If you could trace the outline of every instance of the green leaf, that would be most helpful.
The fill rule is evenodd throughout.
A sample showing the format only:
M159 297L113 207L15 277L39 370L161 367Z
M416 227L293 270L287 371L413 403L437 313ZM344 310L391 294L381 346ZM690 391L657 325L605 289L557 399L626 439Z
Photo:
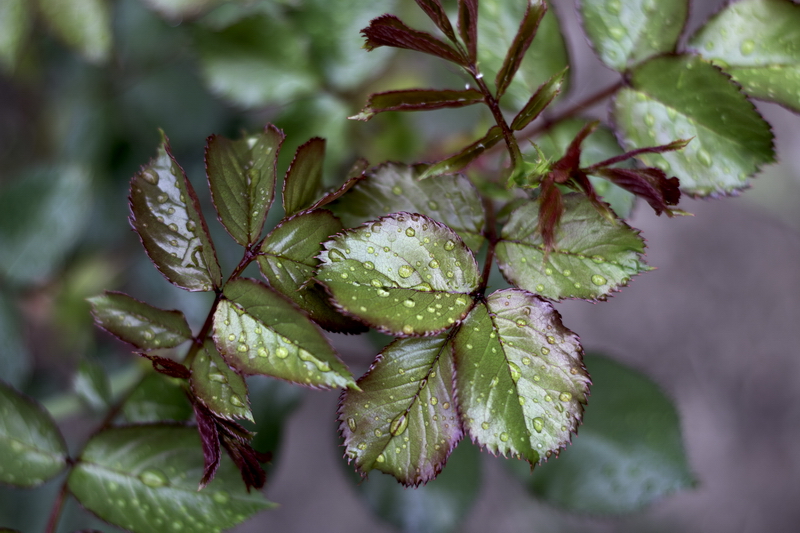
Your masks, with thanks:
M476 306L461 326L454 341L454 357L456 361L456 387L462 421L472 440L491 452L522 458L533 464L548 458L565 446L581 421L590 381L582 363L582 350L577 336L562 325L560 317L549 303L525 291L510 289L492 293L485 302Z
M563 196L565 211L557 231L554 249L546 256L542 237L537 231L539 203L532 200L513 211L496 247L498 263L505 278L514 285L553 300L567 298L604 299L614 290L625 285L632 276L650 269L643 263L644 243L638 232L621 221L610 222L582 194L572 193Z
M405 533L449 533L458 530L458 526L469 514L480 491L481 483L481 455L477 447L466 441L462 441L456 448L448 459L447 466L434 480L429 481L426 485L408 489L389 476L379 475L370 477L368 481L359 483L354 488L376 516Z
M583 28L598 57L608 66L621 72L633 65L653 56L666 52L674 51L687 19L689 8L689 0L580 0L579 7Z
M24 332L20 318L20 313L10 297L4 290L0 295L0 347L0 374L5 382L15 387L20 387L29 374L31 366L31 359L23 336Z
M28 0L6 0L0 4L0 66L7 72L12 73L19 59L31 25L31 16Z
M404 213L396 213L345 232L324 243L325 249L319 256L321 262L316 278L327 286L337 306L344 312L383 332L397 336L432 334L442 331L464 318L473 304L471 294L479 285L479 271L473 255L456 233L445 226L423 215Z
M137 232L148 255L161 273L174 285L192 291L210 291L221 284L221 273L214 248L194 190L182 169L172 155L166 135L162 132L162 142L157 151L157 156L132 178L130 195L131 223Z
M317 199L322 183L326 140L316 137L311 139L299 147L285 177L283 185L283 205L286 216L291 216L308 207Z
M120 292L107 291L102 295L86 299L91 304L92 314L97 325L121 340L130 344L141 350L150 350L174 347L192 338L192 334L185 317L181 311L173 310L163 310L137 300Z
M33 169L0 189L0 271L4 277L14 282L24 284L44 281L59 268L67 255L79 239L89 219L92 202L92 181L86 169L79 166L63 166Z
M520 66L523 59L534 39L539 26L547 10L547 4L542 0L529 0L524 15L521 19L519 28L509 47L501 67L498 72L495 80L496 92L496 98L500 99L512 81Z
M155 422L168 420L183 421L190 419L193 411L183 386L185 380L170 378L159 373L150 372L139 384L128 399L123 405L122 411L128 422L137 423Z
M458 234L472 250L477 250L483 242L484 212L477 190L465 176L443 176L422 181L417 180L427 170L425 165L410 166L393 163L387 163L367 171L364 178L330 207L348 228L393 212L415 212L428 216L445 224Z
M532 492L549 503L565 508L572 512L599 514L632 513L670 493L691 487L694 482L683 447L678 416L672 403L654 383L639 373L603 357L589 356L585 361L594 379L588 416L575 442L558 460L536 469L532 476L528 471L518 472Z
M224 457L214 479L205 489L198 491L197 484L203 473L203 453L196 428L165 425L146 425L109 429L95 435L89 442L68 480L70 490L83 506L107 522L137 533L161 533L166 530L218 532L236 525L258 512L275 506L258 491L247 492L238 471L230 460Z
M307 52L302 39L298 39L295 29L277 9L270 9L273 13L248 17L217 31L196 26L193 31L195 47L199 54L202 73L211 91L240 106L253 107L286 102L314 92L320 82L311 71Z
M432 337L423 337L396 340L381 352L367 374L357 381L361 391L349 390L344 393L339 411L340 430L344 438L345 455L364 475L373 468L392 475L406 486L423 484L436 477L462 435L456 404L450 338L447 333Z
M564 155L571 142L587 123L586 120L574 118L561 121L536 139L536 143L548 159L556 161ZM619 155L623 153L611 129L604 125L600 125L581 144L580 166L584 168ZM589 179L597 194L610 204L615 213L621 218L627 218L631 215L636 198L633 194L600 177L590 176ZM622 163L621 168L628 168L630 163Z
M243 377L230 367L219 353L211 339L206 339L202 348L197 353L191 365L191 375L190 382L191 390L204 406L216 415L229 420L238 419L254 420L249 405L247 386Z
M480 91L474 89L458 90L408 89L371 94L366 105L359 114L348 118L358 120L367 121L378 113L390 111L415 111L462 107L484 102L484 97Z
M224 297L220 302L214 315L214 340L220 352L233 367L246 374L259 374L268 375L314 387L335 388L353 386L355 382L349 370L339 359L331 346L316 326L300 311L283 297L257 282L246 279L237 279L227 283L224 289Z
M104 63L109 59L112 49L112 19L111 8L107 0L37 0L37 4L41 14L53 30L63 42L81 54L87 61L97 64Z
M524 128L539 116L539 115L553 100L560 92L566 78L567 68L551 78L539 87L527 103L514 118L511 124L511 128L515 130L520 130ZM562 121L557 124L564 123Z
M462 170L479 157L486 151L503 139L502 130L499 126L493 126L487 131L486 135L466 147L459 152L452 156L429 166L423 173L419 175L419 180L423 180L435 176L439 176L443 174L451 174Z
M223 2L220 0L142 0L143 3L166 18L178 20L179 21L188 18L194 17L205 12Z
M111 403L111 391L110 382L102 366L96 362L89 360L83 360L80 364L77 372L74 377L73 383L73 387L76 393L89 407L98 412L108 409Z
M39 404L0 381L0 458L0 482L25 487L32 487L38 485L60 473L66 466L68 452L65 441L52 418Z
M273 125L268 125L262 133L244 136L241 140L234 141L215 135L208 138L205 158L208 179L213 201L219 215L220 221L232 237L243 246L255 243L259 239L267 213L274 199L276 180L276 169L278 154L285 135Z
M540 86L568 66L568 53L554 10L548 9L536 31L536 37L524 56L520 65L501 102L504 107L515 110L521 109ZM536 5L540 1L517 2L505 0L482 0L479 5L478 31L480 36L478 51L479 63L486 80L495 80L505 61L506 52L511 48L528 5Z
M800 112L800 90L798 86L800 79L800 5L786 0L742 0L727 5L701 28L689 41L690 47L725 70L742 88L745 93L756 98L775 102Z
M681 179L681 190L691 195L712 196L734 193L747 186L748 177L756 173L762 165L774 162L773 136L768 125L753 106L725 74L700 58L691 56L664 56L649 61L632 70L631 87L622 89L613 102L614 122L626 150L666 144L678 139L694 138L686 149L662 154L646 154L639 157L647 166L655 166Z
M331 306L324 289L313 280L313 272L320 262L315 258L323 249L322 242L342 229L341 222L327 210L315 210L296 215L280 223L265 239L257 259L261 272L269 282L270 286L291 300L307 312L314 321L330 331L349 332L357 332L363 330L363 326L340 314Z

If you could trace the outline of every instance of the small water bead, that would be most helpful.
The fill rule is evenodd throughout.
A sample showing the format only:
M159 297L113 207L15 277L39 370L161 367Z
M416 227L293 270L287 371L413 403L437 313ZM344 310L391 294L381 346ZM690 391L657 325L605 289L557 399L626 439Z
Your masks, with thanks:
M414 269L409 265L405 265L400 266L398 270L398 274L403 278L407 278L411 277L414 273Z
M504 433L501 433L499 437L502 442L506 442L509 440L509 436L507 433L503 432Z
M483 422L481 425L482 429L487 430L488 430L490 426L488 422Z
M275 354L277 358L283 359L287 358L289 354L289 352L287 348L282 346L280 346L275 350Z
M755 48L755 42L751 39L746 39L741 43L740 48L740 52L744 55L751 55Z
M553 274L553 272L551 268L545 268L545 274L549 276Z
M438 210L439 208L439 207L438 203L432 200L430 201L428 201L427 206L432 210Z
M157 488L166 485L168 481L165 475L161 472L155 469L146 469L139 475L139 479L147 486L153 488Z
M436 259L432 259L428 264L430 268L435 269L439 268L440 264L439 263Z
M376 428L373 433L374 433L375 437L381 437L383 433L382 432L381 430Z
M175 213L175 209L172 207L171 207L167 209L167 213L171 215Z
M364 268L365 268L368 270L373 270L375 267L374 263L370 262L371 261L367 261L363 263Z
M569 402L572 398L572 394L568 392L564 392L560 394L559 399L563 402Z
M600 275L596 274L592 275L591 279L592 283L598 286L600 286L604 285L607 281L607 279Z
M176 224L172 223L168 225L169 229L175 232L179 231L178 230L178 226ZM177 244L178 243L174 244L177 245Z
M707 167L711 167L713 165L713 161L710 154L704 149L700 149L697 153L697 157L701 164Z
M403 191L401 187L396 185L395 185L391 190L394 195L398 196L402 195Z
M555 344L556 340L553 336L547 336L546 339L549 344Z
M548 355L550 353L550 349L546 347L542 347L541 349L541 353L544 355ZM550 342L549 339L548 337L548 342ZM552 345L552 342L551 343Z
M451 240L447 240L443 247L446 251L452 251L455 247L455 242Z
M157 173L151 169L146 169L142 174L143 179L149 183L155 185L157 184L159 179Z
M144 335L145 339L150 340L152 340L154 337L153 333L150 331L145 331L143 335Z
M416 233L414 229L410 227L405 230L405 234L409 237L414 237Z
M363 451L366 450L367 446L368 445L364 442L360 443L359 443L357 447L358 449Z
M257 355L260 357L268 357L269 353L267 349L264 347L259 347L257 351Z
M209 379L209 380L222 383L226 383L228 381L227 380L226 376L220 373L212 373L208 375Z
M408 308L412 308L415 307L415 302L411 299L406 299L403 303L404 306Z
M377 462L379 463L383 463L385 460L385 458L383 454L379 454L376 459Z
M544 421L541 417L537 417L533 419L533 426L535 430L537 433L541 433L544 427Z
M413 326L409 325L404 325L402 329L402 331L406 334L410 334L414 333L414 329Z
M509 369L510 373L512 379L515 383L518 382L521 377L521 372L520 368L516 364L512 362L508 362Z
M547 402L552 402L552 398L548 393L546 396L545 394L544 400Z
M229 502L230 498L230 494L224 490L220 490L215 492L212 496L212 499L216 502L220 504L225 504Z
M157 201L162 204L167 202L168 201L168 197L166 194L162 194L157 197Z
M531 364L531 359L528 357L523 357L522 360L523 365L528 366Z
M243 401L238 395L234 394L231 397L230 401L234 406L239 407L245 407L245 403Z
M345 255L339 250L334 248L328 251L328 255L329 259L333 262L339 262L344 260L346 259Z
M432 287L428 282L424 282L420 284L413 287L412 288L412 289L425 292L430 292L434 289Z
M535 288L538 293L542 293L545 289L544 285L542 284L537 284Z
M432 396L430 399L430 404L434 406L437 405L438 401L438 399L436 396Z
M390 432L392 436L399 436L405 431L408 426L408 418L406 414L407 413L403 413L391 421L390 428Z

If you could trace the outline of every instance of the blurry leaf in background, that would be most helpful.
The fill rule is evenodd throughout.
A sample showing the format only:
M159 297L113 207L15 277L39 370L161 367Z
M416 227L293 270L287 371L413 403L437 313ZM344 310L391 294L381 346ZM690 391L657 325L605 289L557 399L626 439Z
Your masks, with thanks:
M18 61L31 24L31 15L29 6L30 0L4 0L0 5L0 67L7 72L13 72Z
M462 440L450 456L445 467L436 479L416 488L406 488L392 476L375 473L364 482L349 466L345 466L351 473L351 479L358 483L355 489L375 515L384 521L395 526L404 533L446 533L454 531L468 514L478 494L481 483L481 455L477 447L467 440Z
M110 57L112 49L112 29L111 24L112 10L108 0L37 0L40 12L49 25L62 41L82 55L87 61L97 64L106 62Z
M140 0L146 5L160 14L165 17L178 20L198 15L222 3L224 0Z
M73 379L73 389L84 402L93 410L97 412L101 412L110 407L111 401L111 391L109 379L102 366L98 363L89 359L85 359L80 362L78 370Z
M191 416L193 411L183 386L184 380L169 378L153 371L147 375L136 388L123 406L122 411L127 421L133 423L142 423L166 420L183 421L188 420Z
M86 169L79 166L60 166L31 169L18 178L0 189L0 275L12 282L22 284L43 282L57 270L68 253L76 243L86 225L92 204L91 179Z
M15 387L21 387L29 373L31 365L29 353L23 337L24 330L20 319L18 310L4 292L0 292L0 374L3 380Z
M596 514L617 514L634 512L670 493L691 487L694 481L685 457L677 412L670 399L666 397L652 381L635 371L604 357L586 356L585 362L594 383L580 434L558 459L536 468L531 475L526 465L514 462L507 463L533 493L548 502L571 511Z

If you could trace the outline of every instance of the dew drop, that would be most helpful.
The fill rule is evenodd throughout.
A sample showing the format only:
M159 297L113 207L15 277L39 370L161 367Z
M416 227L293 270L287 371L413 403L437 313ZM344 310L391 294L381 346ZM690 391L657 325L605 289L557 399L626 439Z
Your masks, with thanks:
M451 240L447 240L443 247L445 251L452 251L455 247L455 242Z
M546 347L542 347L541 349L541 353L544 355L548 355L550 353L550 349Z
M390 432L392 436L399 436L405 431L408 426L408 418L404 412L393 420L390 425Z
M741 43L740 48L740 52L744 55L750 55L754 51L755 47L755 42L751 39L746 39Z
M515 321L515 322L517 326L521 328L527 326L528 324L528 322L524 319L520 318Z
M537 433L541 433L544 427L544 421L541 417L537 417L533 419L533 426L535 430Z
M542 284L537 284L535 288L538 293L542 293L545 289L544 285Z
M531 359L528 357L523 357L522 360L523 365L528 366L531 364Z
M512 362L508 362L510 373L512 379L516 384L521 377L521 372L520 368L516 364Z
M146 469L139 475L139 479L147 486L153 488L161 487L167 484L167 479L165 475L158 470L154 469Z
M566 402L571 401L572 397L571 393L567 392L562 392L559 397L559 398L562 402Z
M264 347L259 347L257 351L257 355L260 357L264 357L264 358L268 357L269 353L267 349Z
M607 281L607 279L600 275L596 274L591 276L591 280L595 285L600 286L604 285Z
M438 203L432 200L430 201L428 201L427 206L432 210L438 210L439 208L439 207Z
M567 277L571 276L572 273L571 270L567 269L563 271L563 275Z
M509 436L506 432L502 432L499 437L502 442L506 442L509 440Z
M414 333L414 329L413 326L409 325L404 325L402 329L402 331L406 334L410 334Z
M483 422L481 425L482 429L487 430L489 429L489 423L487 422Z
M439 263L436 259L432 259L428 264L430 268L435 269L439 268Z
M412 289L424 292L430 292L433 290L432 286L428 283L427 282L423 282L423 283L417 285L413 287L412 288Z
M385 460L385 458L383 454L379 454L376 459L376 462L381 463L383 463Z
M165 194L162 194L157 197L157 201L162 204L167 202L168 198L169 197Z
M281 359L284 359L288 357L289 353L288 349L282 346L279 346L275 351L276 358L277 357Z
M547 336L546 339L549 344L555 344L556 341L554 337L552 336Z
M398 270L398 274L403 278L409 278L414 273L414 269L411 266L407 265L402 265Z
M553 272L551 268L546 268L545 270L545 274L548 275L548 276L553 274Z
M248 345L243 343L240 343L237 348L238 351L242 353L244 353L248 351L249 349Z
M430 399L430 404L434 406L437 405L438 401L438 399L436 396L432 396Z
M405 230L405 234L409 237L414 237L416 234L415 230L412 228L410 227Z
M608 29L609 33L613 39L619 42L623 40L626 34L625 28L620 27L613 27Z
M144 335L145 339L150 340L152 340L154 336L152 332L150 331L145 331L143 335Z
M329 259L333 262L339 262L345 259L345 258L344 254L339 250L334 248L328 251L328 255Z
M713 163L711 156L705 149L700 149L697 153L697 158L703 165L707 167L712 167Z
M520 405L524 405L525 403L525 398L522 396L518 396L518 400Z
M223 374L219 373L212 373L208 375L209 380L222 383L226 383L227 379Z
M402 188L396 185L391 189L391 190L394 195L398 196L402 195L403 191Z
M142 177L149 183L155 185L157 184L159 179L157 173L151 169L148 169L143 172Z
M178 230L178 226L176 224L172 223L168 225L169 229L175 232L179 231ZM174 244L177 245L177 243Z
M404 306L408 308L412 308L415 307L415 302L411 299L406 299L403 303Z
M351 417L350 416L347 420L347 422L348 426L351 432L355 432L357 428L357 425L355 419Z
M380 437L382 436L382 432L381 430L376 428L373 433L374 433L375 437Z
M384 298L389 296L390 295L389 291L382 289L378 289L376 292L379 297L383 297Z
M231 404L232 404L237 407L245 407L245 403L243 401L238 395L234 394L233 393L230 399Z
M652 127L655 123L655 118L651 113L647 113L644 118L645 123L648 127Z
M363 263L363 266L368 270L372 270L375 268L374 263L370 262L371 261L367 261Z
M212 495L212 499L216 502L220 504L225 504L229 502L230 496L228 492L221 490L216 492Z
M368 445L364 442L360 443L359 443L357 447L360 450L366 450L367 446Z

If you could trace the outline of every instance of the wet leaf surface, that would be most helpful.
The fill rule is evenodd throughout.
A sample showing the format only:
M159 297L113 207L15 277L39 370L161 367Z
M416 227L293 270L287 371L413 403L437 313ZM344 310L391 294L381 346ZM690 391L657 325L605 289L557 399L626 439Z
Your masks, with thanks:
M207 408L216 415L230 420L236 418L254 421L249 404L247 386L242 376L228 366L210 339L206 339L203 346L197 353L191 365L191 372L190 385L193 393L203 404Z

